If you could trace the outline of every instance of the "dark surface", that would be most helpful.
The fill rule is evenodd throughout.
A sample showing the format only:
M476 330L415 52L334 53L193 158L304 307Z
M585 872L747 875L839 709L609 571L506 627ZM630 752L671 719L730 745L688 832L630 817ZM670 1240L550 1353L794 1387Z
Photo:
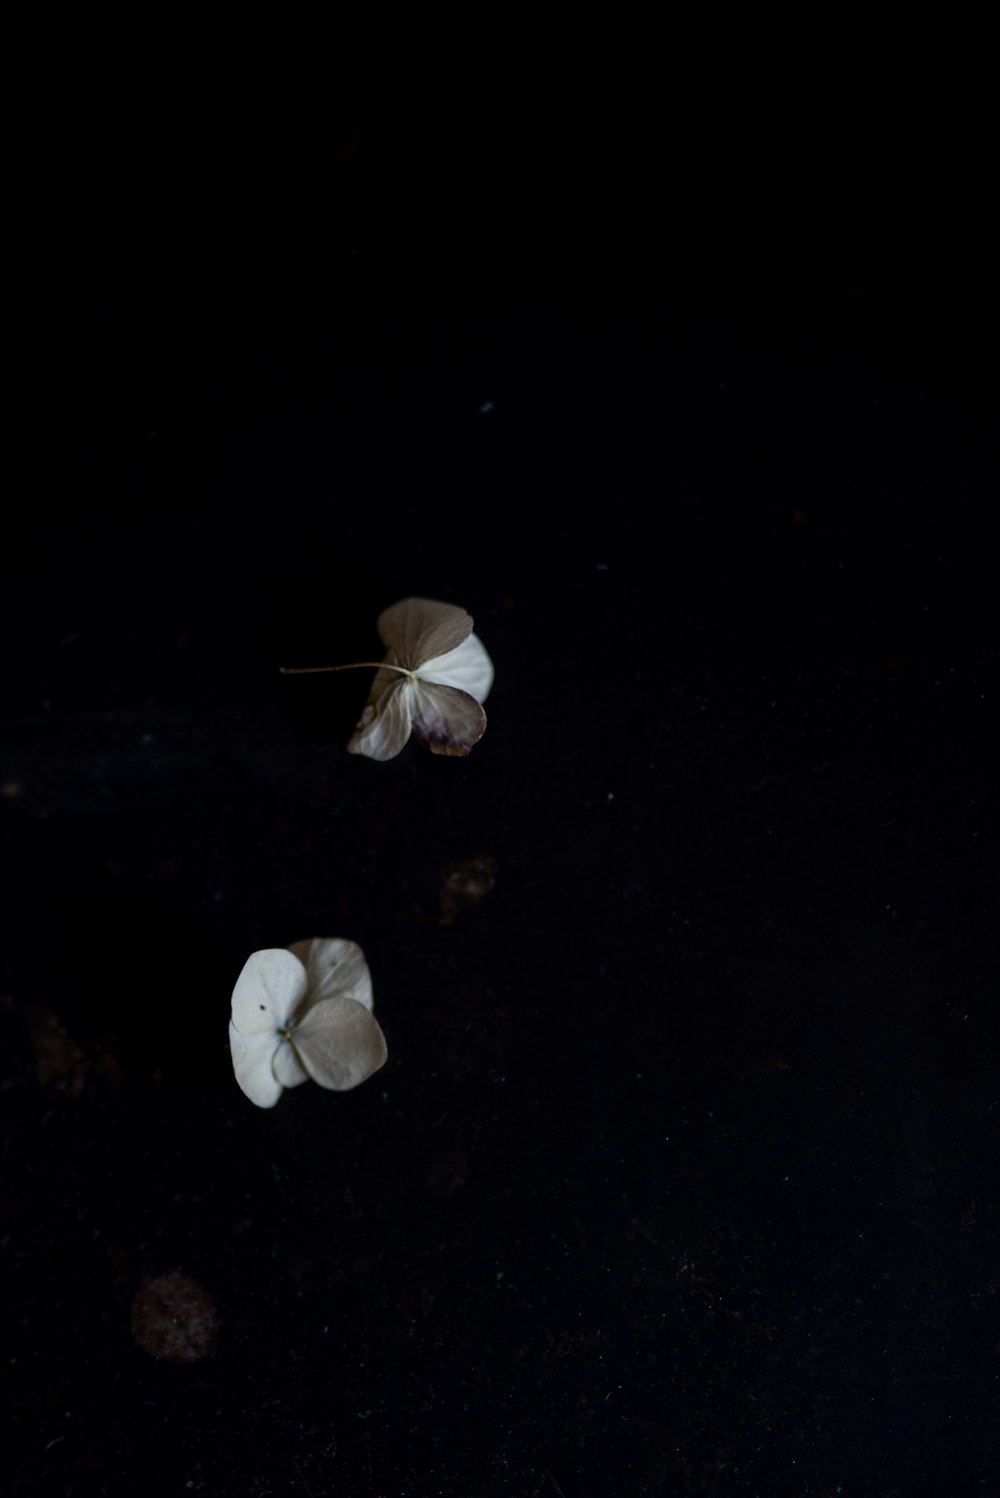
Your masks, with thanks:
M14 1421L16 1494L420 1495L897 1495L1000 1492L998 844L994 409L983 381L996 320L975 277L841 265L788 281L659 257L638 233L614 243L489 232L483 205L468 236L396 243L380 190L410 179L379 146L345 132L331 168L331 204L302 209L298 278L238 258L236 246L274 201L287 217L299 183L188 181L81 164L53 196L77 248L57 309L43 494L16 523L15 654L7 681L0 813L12 885L5 903L2 1107L5 1400ZM236 1088L225 1040L230 991L249 951L313 935L350 936L366 948L390 1061L354 1094L303 1087L258 1112ZM278 665L370 658L378 610L413 592L467 606L497 666L486 737L466 761L436 759L414 745L384 767L345 753L367 676L280 677ZM197 1314L187 1362L153 1357L149 1284L176 1274Z

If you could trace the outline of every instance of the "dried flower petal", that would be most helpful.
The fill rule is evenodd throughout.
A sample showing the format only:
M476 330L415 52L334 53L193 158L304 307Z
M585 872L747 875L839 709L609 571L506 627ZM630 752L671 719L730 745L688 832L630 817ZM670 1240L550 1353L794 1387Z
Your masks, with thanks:
M408 598L383 610L377 621L378 633L383 642L394 654L396 662L409 670L414 670L427 661L451 651L462 644L473 631L473 618L460 607L428 599Z
M232 1062L237 1082L247 1097L259 1107L270 1108L276 1104L283 1090L283 1085L276 1077L273 1068L273 1059L280 1043L275 1033L271 1031L250 1036L243 1034L230 1022L229 1035Z
M467 693L453 687L427 683L417 680L411 688L412 732L432 753L456 756L467 755L486 730L486 715L479 703Z
M304 995L307 984L306 970L298 957L285 949L268 949L252 953L241 971L232 995L232 1020L242 1035L254 1035L285 1024L294 1012Z
M348 744L349 752L364 755L378 761L386 761L395 757L405 746L411 731L411 716L408 698L403 689L408 683L406 678L398 674L380 670L376 675L368 700L355 732Z
M282 1088L291 1088L308 1080L308 1074L303 1065L292 1040L282 1040L274 1054L271 1064L274 1077Z
M313 1079L323 1087L336 1090L348 1090L358 1085L384 1064L387 1057L386 1043L378 1023L364 1005L347 998L330 998L311 1007L296 1032L295 1045L303 1065Z
M491 659L477 636L471 634L462 644L446 654L429 659L421 666L419 674L422 681L438 683L456 688L467 693L480 703L485 702L493 682L494 670Z
M310 1006L324 999L340 996L352 999L362 1004L371 1012L373 1008L373 992L371 976L360 945L348 939L334 938L314 938L293 943L289 949L305 965L308 981L308 1002Z

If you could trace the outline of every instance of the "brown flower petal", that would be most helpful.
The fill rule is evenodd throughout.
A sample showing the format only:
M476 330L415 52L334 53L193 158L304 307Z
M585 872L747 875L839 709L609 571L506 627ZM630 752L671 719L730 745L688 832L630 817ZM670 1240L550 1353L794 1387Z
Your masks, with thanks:
M411 687L412 732L433 753L454 756L467 755L485 732L487 718L482 707L471 695L456 688L417 681Z
M421 598L408 598L384 610L377 620L379 636L394 655L398 664L412 670L426 661L447 653L462 643L473 631L473 619L466 611L457 606Z

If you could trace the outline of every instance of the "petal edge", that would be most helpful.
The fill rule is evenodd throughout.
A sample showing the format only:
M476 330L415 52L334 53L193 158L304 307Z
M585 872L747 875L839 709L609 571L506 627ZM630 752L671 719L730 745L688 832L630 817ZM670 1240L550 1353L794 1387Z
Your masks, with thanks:
M387 761L400 753L409 738L411 723L407 689L410 683L397 673L379 671L375 676L363 714L347 746L350 753L363 755L378 761Z
M487 721L483 707L470 694L454 687L417 681L413 689L412 732L433 753L451 756L466 756L485 733Z
M275 1076L272 1067L272 1056L276 1043L273 1036L266 1034L245 1036L230 1022L229 1033L232 1064L237 1082L244 1094L257 1106L263 1108L273 1107L280 1098L283 1088Z

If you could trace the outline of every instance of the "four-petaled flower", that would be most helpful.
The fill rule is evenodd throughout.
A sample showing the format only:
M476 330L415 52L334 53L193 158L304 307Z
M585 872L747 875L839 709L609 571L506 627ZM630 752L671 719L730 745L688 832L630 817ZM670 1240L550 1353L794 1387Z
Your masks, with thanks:
M253 1103L266 1108L274 1106L284 1090L311 1078L325 1088L343 1091L357 1086L383 1065L387 1057L386 1041L373 1015L372 983L362 949L351 940L318 938L295 943L288 949L265 949L250 955L233 990L230 1044L236 1081Z
M408 598L381 612L376 628L388 651L373 681L366 706L348 747L350 752L385 761L400 753L411 733L433 753L454 756L467 755L486 730L486 716L482 707L493 681L494 671L489 655L473 631L473 617L459 607L427 599Z
M388 650L382 662L364 661L339 666L282 668L288 674L346 670L373 665L377 669L366 705L348 746L349 751L378 760L390 760L402 750L411 733L435 754L466 756L486 731L486 716L482 707L494 679L491 659L473 630L473 618L458 606L420 598L407 598L381 612L376 629Z

